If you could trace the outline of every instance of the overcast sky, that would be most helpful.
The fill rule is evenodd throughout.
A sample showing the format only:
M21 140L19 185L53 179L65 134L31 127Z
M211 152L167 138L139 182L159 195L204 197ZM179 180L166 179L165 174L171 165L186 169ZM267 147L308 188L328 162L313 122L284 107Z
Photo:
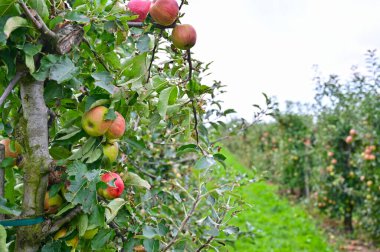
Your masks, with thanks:
M364 55L368 49L379 48L380 38L380 1L371 0L216 0L189 0L189 5L184 7L185 16L181 23L190 23L196 28L198 36L197 43L193 50L197 58L204 61L215 61L212 65L212 79L221 80L227 87L227 94L222 97L226 107L231 107L248 120L252 119L254 103L263 103L262 91L271 96L276 96L281 103L287 100L306 102L313 100L313 86L312 78L314 74L313 65L317 64L323 75L334 74L348 76L352 65L364 65Z

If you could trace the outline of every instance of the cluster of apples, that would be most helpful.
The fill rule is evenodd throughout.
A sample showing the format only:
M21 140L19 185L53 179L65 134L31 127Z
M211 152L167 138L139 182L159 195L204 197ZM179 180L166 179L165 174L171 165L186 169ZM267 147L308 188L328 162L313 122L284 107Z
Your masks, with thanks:
M111 163L116 161L118 155L119 147L117 141L125 132L125 120L123 116L119 113L115 112L116 116L116 120L105 120L105 117L108 112L108 108L104 106L98 106L93 108L84 114L82 118L82 127L88 135L96 137L106 135L107 141L103 146L103 152L106 157L108 157Z
M364 153L362 153L362 155L364 159L364 160L371 161L375 160L376 158L375 154L373 154L373 150L374 151L376 150L376 146L373 145L365 147Z
M349 134L345 139L345 141L347 144L351 144L353 141L355 136L357 136L357 131L355 129L351 129L349 132Z
M178 17L179 11L179 6L176 0L157 0L153 1L153 3L149 0L132 0L126 5L129 11L139 16L133 21L139 22L143 22L146 18L149 13L153 20L158 24L164 26L169 26L174 25ZM183 50L187 50L191 48L195 45L197 36L196 32L193 26L189 24L177 24L173 29L171 38L174 46L178 48Z
M116 116L115 120L106 120L105 118L109 110L106 106L98 106L93 108L84 114L82 118L82 127L88 135L96 137L105 135L107 139L107 143L103 147L103 152L106 157L112 162L116 161L118 154L119 149L117 141L125 132L125 119L119 112L115 112ZM119 197L122 193L124 189L124 183L119 174L113 172L109 172L101 175L101 180L106 183L108 188L99 188L98 193L101 196L107 199L113 199ZM114 187L108 184L110 181L114 181Z

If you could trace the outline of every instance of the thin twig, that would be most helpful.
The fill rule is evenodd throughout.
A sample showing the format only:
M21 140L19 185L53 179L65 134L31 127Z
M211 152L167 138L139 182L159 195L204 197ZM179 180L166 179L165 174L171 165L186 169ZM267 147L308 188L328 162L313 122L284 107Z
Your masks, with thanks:
M142 173L148 176L153 179L157 179L157 176L145 171L141 168L133 161L129 159L126 161L133 165L135 169L136 169Z
M2 106L2 105L15 86L22 77L25 76L26 72L17 72L13 79L10 82L8 86L4 91L4 92L0 98L0 106Z
M111 71L107 65L102 58L102 56L101 58L95 50L94 51L91 45L88 40L84 37L83 36L83 40L85 43L89 48L99 63L109 72L111 72Z
M190 219L193 215L197 207L201 200L202 199L200 190L199 190L196 198L192 205L192 206L190 210L182 222L174 238L166 245L162 251L164 252L168 250L169 250L170 247L173 246L178 239L179 236L187 224Z
M18 0L19 4L28 18L30 20L31 20L38 30L39 30L45 35L50 38L54 39L54 40L58 39L58 35L49 29L37 12L32 13L23 0Z
M150 63L148 70L148 76L146 82L147 83L149 82L151 75L151 67L152 67L155 56L156 51L159 44L159 41L162 36L163 32L163 30L161 30L160 33L156 39L152 53L152 55Z
M125 237L125 236L121 231L120 233L119 227L116 223L112 222L111 223L110 221L109 226L112 227L115 232L117 236L121 238L123 244L122 245L122 250L120 251L124 252L126 251L124 247L124 243L125 245L128 241Z
M181 8L182 8L185 1L186 0L182 0L180 6L179 5L179 10L181 10Z

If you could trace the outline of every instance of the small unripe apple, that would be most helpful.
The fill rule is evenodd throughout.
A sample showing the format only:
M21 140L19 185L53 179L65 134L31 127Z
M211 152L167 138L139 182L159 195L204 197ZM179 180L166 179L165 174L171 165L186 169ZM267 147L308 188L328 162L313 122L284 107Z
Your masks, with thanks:
M93 108L84 114L82 118L82 126L86 133L91 136L100 136L105 134L109 128L111 126L112 122L111 120L106 120L104 119L106 115L108 112L108 108L107 108L103 106L98 106L94 108Z
M52 197L49 196L49 192L46 192L45 195L44 204L44 208L45 212L49 213L53 213L53 214L58 212L59 207L62 205L63 201L62 197L58 194L57 194Z
M334 152L329 151L328 153L328 157L333 157L334 156Z
M121 137L124 134L125 130L125 120L123 116L120 113L116 112L115 111L116 117L116 119L112 121L111 125L110 126L106 132L106 137L109 139L117 139Z
M353 142L353 137L350 135L346 137L345 141L348 145L349 144Z
M102 196L107 199L113 199L118 197L123 193L124 187L124 183L120 176L116 173L112 172L104 173L101 177L101 181L105 182L106 183L113 181L113 182L115 186L110 186L112 185L107 184L107 188L99 188L98 193Z
M156 0L151 6L149 12L154 21L159 24L164 26L168 26L174 23L177 18L179 12L179 8L178 4L176 0Z
M86 230L86 231L83 236L83 238L88 240L93 239L93 238L98 232L98 228L93 228L95 229Z
M75 236L69 240L66 240L67 247L68 246L75 248L76 248L79 242L79 238L77 234L76 236Z
M187 50L191 48L195 45L197 37L197 35L195 30L192 25L186 24L181 24L176 26L173 30L172 35L172 41L175 47L176 47L183 50Z
M66 236L67 232L67 228L65 227L63 227L57 231L54 236L54 240L57 240Z
M337 164L337 160L336 159L332 159L331 161L331 165L332 163L333 165Z
M367 186L370 187L373 185L373 181L369 180L368 182L367 180Z
M107 143L104 145L103 146L103 153L110 161L112 163L117 160L119 148L117 142L113 142L115 143Z
M131 0L128 4L127 6L130 11L134 14L139 16L139 17L131 21L139 22L143 22L147 16L148 15L151 4L151 1L149 0Z
M14 150L11 150L11 140L8 138L7 138L0 141L0 144L3 144L5 148L5 158L17 158L21 153L21 146L18 142L14 142Z

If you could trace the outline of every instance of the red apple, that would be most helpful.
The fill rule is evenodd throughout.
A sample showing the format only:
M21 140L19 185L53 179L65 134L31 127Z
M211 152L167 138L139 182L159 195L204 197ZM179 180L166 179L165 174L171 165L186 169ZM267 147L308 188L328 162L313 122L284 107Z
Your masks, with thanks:
M111 126L112 122L111 120L104 120L105 116L108 112L108 108L107 108L103 106L99 106L94 108L93 108L84 114L82 118L82 126L86 133L91 136L100 136L105 134L109 128Z
M357 131L354 129L352 129L349 131L349 135L354 136L358 135L357 134Z
M103 146L103 153L110 161L112 163L117 160L119 148L117 142L113 142L115 143L107 143L104 145Z
M179 7L177 1L175 0L156 0L151 6L149 12L154 21L159 24L164 26L168 26L172 24L176 21L179 11Z
M106 137L109 139L117 139L121 137L124 134L125 130L125 120L123 116L120 113L116 112L115 111L116 117L116 118L112 123L106 132Z
M175 47L176 47L183 50L187 50L191 48L195 45L197 36L195 29L191 25L187 24L181 24L176 26L173 30L172 35L172 41Z
M107 199L113 199L119 197L122 193L124 189L124 183L120 176L116 173L112 172L104 173L101 177L101 181L105 182L106 183L113 181L113 182L115 186L110 186L112 185L107 184L107 188L103 189L104 188L99 188L98 193L102 196Z
M44 205L44 210L48 213L57 213L60 206L62 205L63 201L62 197L58 194L57 194L52 197L49 196L49 192L46 192L45 196Z
M334 156L334 152L329 151L328 153L328 157L333 157Z
M147 16L151 5L151 2L148 0L131 0L128 4L127 6L130 11L134 14L139 16L139 17L131 21L139 22L143 22Z
M348 145L349 144L353 142L353 137L350 135L346 137L345 141Z
M8 138L7 138L0 141L0 144L3 144L5 147L5 158L17 158L21 153L21 145L17 142L16 141L14 145L15 151L11 150L11 140Z

